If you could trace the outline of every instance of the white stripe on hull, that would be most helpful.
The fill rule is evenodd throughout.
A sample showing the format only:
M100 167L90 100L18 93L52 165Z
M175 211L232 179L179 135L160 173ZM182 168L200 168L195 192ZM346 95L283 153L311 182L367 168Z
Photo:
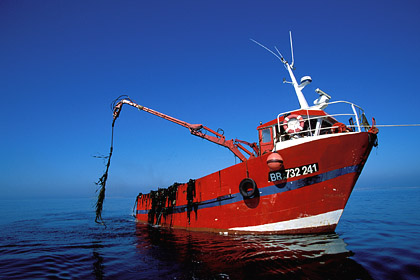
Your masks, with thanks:
M339 209L341 210L337 210L321 214L312 216L299 218L287 221L278 222L255 226L241 227L229 228L229 230L238 231L264 232L284 231L308 228L313 228L326 226L333 225L337 224L342 214L343 209Z

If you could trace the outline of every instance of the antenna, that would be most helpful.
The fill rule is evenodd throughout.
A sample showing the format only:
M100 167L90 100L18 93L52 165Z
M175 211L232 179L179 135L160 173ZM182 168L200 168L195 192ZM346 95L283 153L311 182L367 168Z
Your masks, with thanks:
M301 107L301 109L305 109L309 108L308 104L302 92L303 87L308 84L311 80L311 78L309 77L305 77L304 81L306 82L299 85L293 73L294 56L293 55L293 47L291 31L289 31L292 56L292 63L290 64L285 60L283 56L277 48L278 47L274 47L278 54L274 53L274 52L265 46L258 42L252 39L249 39L252 41L262 47L268 51L276 57L282 62L289 73L292 82L288 82L286 83L291 83L293 85Z
M293 70L294 60L293 47L292 38L292 34L290 30L289 33L290 37L291 53L292 57L292 61L290 65L290 66Z
M251 41L257 44L262 47L268 51L276 57L281 61L284 62L284 59L282 55L277 49L276 47L276 49L279 54L280 55L278 55L268 48L255 40L251 38L250 39Z
M278 47L274 46L275 49L279 55L283 58L282 54L280 52L277 48ZM284 62L283 60L282 62Z

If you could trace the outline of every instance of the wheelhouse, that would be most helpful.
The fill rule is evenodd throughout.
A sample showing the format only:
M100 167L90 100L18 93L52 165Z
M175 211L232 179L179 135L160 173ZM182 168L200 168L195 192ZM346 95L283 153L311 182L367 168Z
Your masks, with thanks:
M339 104L350 105L351 109L351 113L341 113L327 114L324 110L314 109L303 109L281 113L275 119L257 127L259 138L260 153L261 155L266 153L297 144L313 140L322 137L328 137L334 134L343 133L361 132L363 130L368 131L370 127L362 108L352 103L345 101L336 101L328 104ZM290 141L292 140L300 140L298 141Z

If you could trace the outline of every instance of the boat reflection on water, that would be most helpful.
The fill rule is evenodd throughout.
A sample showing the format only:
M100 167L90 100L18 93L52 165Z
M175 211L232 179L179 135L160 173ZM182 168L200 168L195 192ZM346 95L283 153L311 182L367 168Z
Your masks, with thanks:
M155 227L137 222L136 229L138 251L144 258L143 260L153 265L153 269L156 277L167 279L302 279L372 279L368 272L359 264L349 257L354 254L347 249L344 240L334 233L317 235L220 235L212 233L198 232L191 232L183 230Z

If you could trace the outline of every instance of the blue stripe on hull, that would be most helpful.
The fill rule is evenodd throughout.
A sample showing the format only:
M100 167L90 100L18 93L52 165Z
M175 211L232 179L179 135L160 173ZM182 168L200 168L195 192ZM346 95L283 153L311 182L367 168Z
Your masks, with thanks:
M357 172L360 172L360 165L355 165L334 170L320 174L293 181L283 183L283 184L270 185L262 188L257 188L260 192L260 197L262 197L294 190L310 185L320 183L344 175ZM238 202L243 200L242 194L238 193L228 195L205 201L193 203L194 209L201 209L208 208L225 205ZM173 207L173 213L181 213L187 211L187 205ZM149 210L137 210L136 213L139 214L148 214Z

